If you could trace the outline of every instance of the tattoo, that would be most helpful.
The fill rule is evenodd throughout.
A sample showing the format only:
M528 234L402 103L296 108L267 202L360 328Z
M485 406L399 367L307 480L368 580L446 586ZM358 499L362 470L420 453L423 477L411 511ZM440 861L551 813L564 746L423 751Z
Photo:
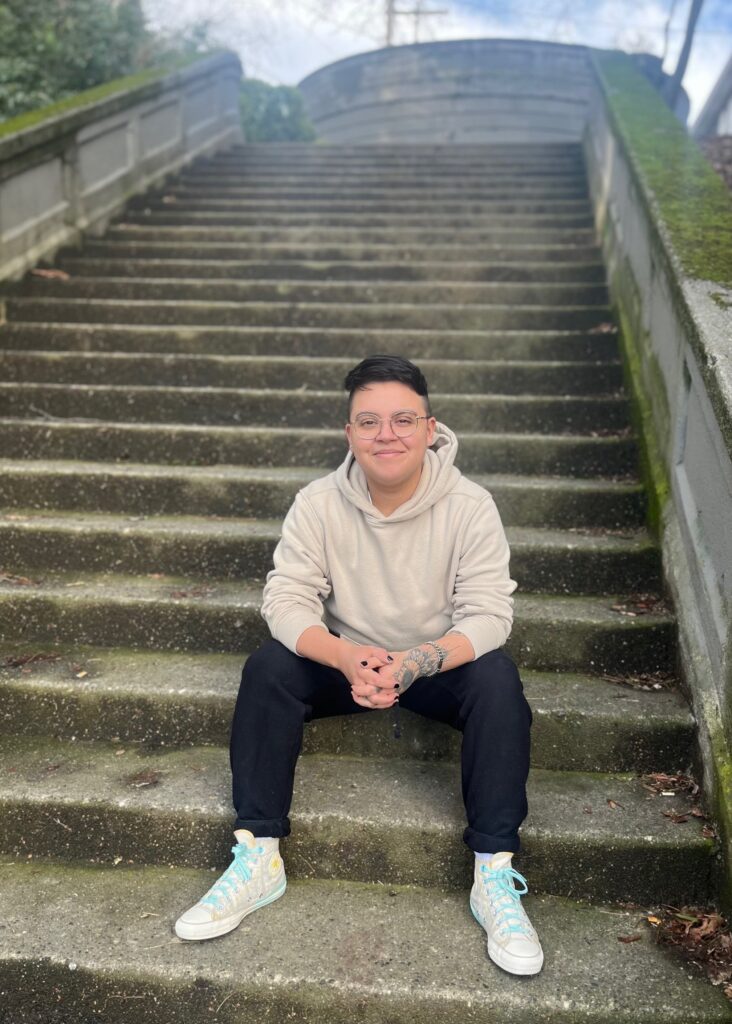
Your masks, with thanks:
M400 667L394 677L399 686L399 694L403 693L418 677L434 675L438 672L440 661L439 654L432 648L425 649L424 647L416 646L406 653Z

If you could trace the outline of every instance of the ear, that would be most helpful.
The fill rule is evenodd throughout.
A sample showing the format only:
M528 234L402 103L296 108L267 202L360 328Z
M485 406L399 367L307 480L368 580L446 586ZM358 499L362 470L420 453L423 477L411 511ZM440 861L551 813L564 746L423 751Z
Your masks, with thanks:
M436 432L436 428L437 422L435 417L431 416L426 422L427 430L427 443L428 447L433 444Z
M346 423L344 429L345 433L346 441L348 445L349 449L351 449L351 434L352 428L350 423Z

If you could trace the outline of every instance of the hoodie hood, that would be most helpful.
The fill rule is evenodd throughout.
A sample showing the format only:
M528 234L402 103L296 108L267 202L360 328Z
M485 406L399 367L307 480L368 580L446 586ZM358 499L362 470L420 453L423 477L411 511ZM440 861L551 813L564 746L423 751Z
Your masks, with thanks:
M335 475L336 484L343 497L361 511L374 526L400 522L414 518L432 506L454 487L461 474L454 464L459 444L454 433L442 423L437 422L433 444L426 450L421 477L414 494L388 517L383 515L371 502L366 477L350 450Z

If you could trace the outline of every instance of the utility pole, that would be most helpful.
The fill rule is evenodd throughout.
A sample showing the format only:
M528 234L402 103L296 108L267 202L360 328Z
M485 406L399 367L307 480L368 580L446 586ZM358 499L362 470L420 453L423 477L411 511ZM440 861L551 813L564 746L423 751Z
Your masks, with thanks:
M400 10L396 9L395 0L386 0L386 47L394 45L394 29L397 16L408 16L414 18L414 42L419 42L419 32L421 19L449 13L449 9L424 10L423 5L423 0L416 0L414 9Z
M395 16L395 0L386 0L386 46L389 47L393 45L393 40Z

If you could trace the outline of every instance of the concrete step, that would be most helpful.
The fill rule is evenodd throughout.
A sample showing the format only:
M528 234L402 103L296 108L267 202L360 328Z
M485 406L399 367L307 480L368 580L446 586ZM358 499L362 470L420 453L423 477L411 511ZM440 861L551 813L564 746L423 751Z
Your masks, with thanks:
M173 212L182 214L206 212L250 213L300 216L322 213L334 215L344 213L362 216L391 214L397 222L407 216L445 218L499 218L505 215L524 217L531 215L562 215L587 217L591 212L587 197L576 198L523 196L498 198L457 196L453 194L423 196L419 192L369 199L352 189L352 196L344 196L339 189L337 195L310 196L294 199L270 198L266 196L245 197L212 191L207 195L199 190L190 190L185 193L171 192L148 194L135 197L126 205L126 214Z
M36 410L37 419L0 418L1 449L18 458L47 459L72 459L167 464L187 466L316 467L322 470L335 469L346 454L343 433L339 430L234 427L121 423L105 420L63 422ZM500 473L549 476L625 478L637 476L637 452L635 442L628 436L592 436L470 433L461 432L459 467L466 473Z
M581 168L550 168L544 174L539 170L526 168L519 170L510 167L478 168L447 172L428 168L378 170L373 168L306 168L295 170L274 166L262 171L231 168L219 170L184 170L170 182L172 187L203 194L219 189L238 191L279 190L311 193L316 190L328 189L330 196L346 191L372 191L419 196L449 191L454 197L475 192L516 196L568 192L575 195L588 195L586 172Z
M181 514L224 517L239 516L275 518L284 516L299 490L322 473L317 469L176 466L72 461L31 461L0 459L0 508L20 510L74 510L87 513L111 513L136 517ZM643 525L646 510L645 495L640 483L549 477L527 477L473 474L473 478L493 494L505 522L517 527L565 528L569 522L576 529L637 529Z
M30 276L25 281L5 286L6 294L17 297L136 300L170 300L250 303L329 303L341 305L410 305L428 302L431 306L456 305L575 306L608 305L608 292L604 282L500 282L364 281L228 280L179 278L155 279L151 276L141 279L128 278L79 277L68 280L44 279Z
M485 936L470 914L465 893L393 886L321 881L290 881L285 897L242 923L238 930L220 941L186 944L171 936L175 916L198 899L214 878L201 870L119 866L104 868L32 863L0 866L0 913L7 927L0 942L0 981L5 1008L14 1021L59 1021L59 1007L69 1020L88 1020L102 1009L108 1024L178 1020L184 1006L186 1024L232 1024L268 1016L311 1024L351 1024L368 1019L403 1024L534 1024L538 1020L575 1024L580 1017L600 1024L637 1024L639 1007L649 1008L644 1018L665 1024L728 1024L730 1011L724 996L657 943L638 909L595 908L564 899L530 895L524 902L545 946L545 970L532 980L507 975L486 959ZM639 936L639 941L621 942L617 937Z
M23 640L29 643L87 644L97 646L150 647L161 650L239 651L257 646L269 635L260 613L262 578L236 582L167 577L161 579L117 574L89 575L44 572L43 577L24 583L0 577L0 629L8 640ZM674 658L673 616L662 611L636 615L633 600L622 596L571 596L519 595L515 600L515 623L507 648L518 663L527 668L618 674L671 669Z
M272 563L272 554L281 534L281 520L228 518L224 520L178 515L131 523L128 517L73 512L65 515L47 513L0 519L0 565L8 572L103 572L111 570L131 575L157 573L215 579L264 578ZM656 545L644 531L629 532L620 536L508 526L507 533L512 552L511 571L522 592L569 594L659 591L661 586L659 553Z
M593 215L586 209L579 213L468 213L397 213L302 212L286 210L279 212L240 212L234 209L215 210L177 210L177 203L162 208L126 209L120 223L129 224L159 225L284 227L293 228L313 226L338 229L351 228L385 229L393 233L412 228L419 230L450 230L469 229L476 231L491 227L522 230L542 230L555 229L559 232L584 229L591 230L594 224Z
M228 388L224 387L168 387L119 385L28 384L0 383L0 406L7 416L36 418L39 413L52 418L71 419L77 418L140 423L169 423L228 426L239 423L251 427L276 423L283 427L327 428L345 419L345 399L342 391ZM512 431L516 433L591 433L598 429L617 432L627 429L629 422L627 398L618 395L585 397L562 396L436 394L432 405L434 414L457 431Z
M617 360L617 336L601 331L465 331L333 328L251 328L164 327L152 325L101 325L8 322L0 326L0 351L15 349L54 351L169 353L244 355L343 357L356 362L368 351L395 350L422 363L427 359L462 359L568 361L589 361L597 363Z
M281 262L205 259L205 253L201 253L198 259L131 259L124 256L64 257L55 261L55 266L74 277L111 277L187 279L191 278L317 281L399 281L460 282L464 285L473 282L561 282L604 283L606 270L601 262L502 262L486 263L478 261L466 262L359 260L330 261L326 260L285 260Z
M198 325L214 327L227 326L347 327L370 328L489 330L590 330L612 319L610 308L596 304L557 306L474 305L466 306L432 304L428 303L377 305L358 303L348 305L329 302L223 302L176 300L105 299L14 297L6 300L6 318L11 321L37 322L134 324L187 326Z
M314 389L318 391L341 389L347 372L354 365L352 358L249 356L134 353L88 353L6 350L0 368L0 381L87 385L143 385L191 387L271 388L295 391ZM572 394L578 397L593 397L620 392L623 383L620 363L616 361L436 360L419 361L436 401L441 393L476 396L494 394L533 395Z
M229 865L232 821L228 750L217 746L153 751L112 744L55 741L34 737L4 738L0 759L0 850L5 855L61 858L112 865L116 858L136 864L219 868ZM465 822L458 764L304 755L298 762L291 816L293 830L285 853L290 876L462 889L470 885L472 854L461 841ZM522 828L522 865L534 891L594 900L668 901L675 905L705 901L710 895L714 843L702 835L703 822L693 817L682 828L663 815L670 802L651 796L635 775L559 772L534 769L528 780L529 815ZM678 811L689 806L683 797L673 799Z
M466 227L459 232L459 241L454 227L335 227L304 225L215 226L210 224L160 225L162 224L117 222L104 234L108 242L125 241L144 241L186 243L236 242L249 246L265 244L294 245L389 245L402 247L423 245L436 246L458 244L461 248L493 246L562 246L575 245L595 247L597 243L594 231L588 228L526 227L481 227L470 230Z
M595 266L601 258L599 248L594 243L534 244L528 239L521 243L469 244L452 241L431 244L428 250L418 243L385 242L378 244L355 241L333 242L258 243L229 241L211 241L204 235L199 240L187 243L180 239L130 239L111 228L103 239L87 238L79 248L66 248L60 252L60 259L72 258L81 255L93 260L155 257L178 260L183 259L203 265L211 260L276 262L329 261L392 263L418 268L424 263L463 264L477 263L497 268L507 264L532 265L536 263L554 265Z
M195 744L227 744L244 655L186 655L76 647L16 667L0 660L0 680L3 696L0 731L4 736L45 735L66 740L110 740L156 747L174 747ZM648 691L585 675L522 671L525 692L535 714L532 729L532 766L543 769L591 772L641 772L683 770L692 762L694 720L681 694L670 688ZM399 741L394 740L393 717L373 714L323 719L306 725L303 751L312 754L442 761L459 761L461 736L454 730L401 708ZM39 653L21 645L9 658L17 660Z
M245 178L237 184L228 185L201 182L191 186L182 177L169 181L166 186L148 192L139 199L173 202L189 198L199 200L231 198L249 200L262 199L283 201L316 199L325 200L335 197L339 200L355 199L359 201L391 201L402 197L414 202L431 203L435 201L471 201L566 200L589 201L585 180L539 179L516 180L501 185L489 180L459 181L453 177L434 180L434 184L415 184L414 178L385 175L382 182L363 180L355 183L349 174L335 175L329 174L326 180L320 179L303 182L294 177L289 184L280 177L274 180L263 178Z

